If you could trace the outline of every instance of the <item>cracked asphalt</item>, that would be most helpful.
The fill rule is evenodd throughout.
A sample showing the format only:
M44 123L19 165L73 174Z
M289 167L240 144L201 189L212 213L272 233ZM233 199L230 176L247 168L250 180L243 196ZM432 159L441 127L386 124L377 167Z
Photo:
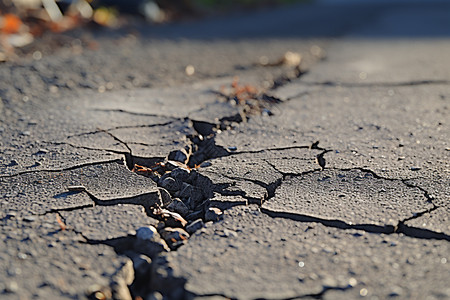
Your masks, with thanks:
M0 298L5 299L382 299L450 299L450 219L450 68L450 5L443 1L364 3L319 1L315 3L157 27L138 27L132 30L79 32L69 33L67 46L37 61L28 59L0 65L0 204ZM302 54L300 66L282 59L288 51ZM98 49L79 49L89 39L97 41ZM185 67L193 65L196 73L187 76Z

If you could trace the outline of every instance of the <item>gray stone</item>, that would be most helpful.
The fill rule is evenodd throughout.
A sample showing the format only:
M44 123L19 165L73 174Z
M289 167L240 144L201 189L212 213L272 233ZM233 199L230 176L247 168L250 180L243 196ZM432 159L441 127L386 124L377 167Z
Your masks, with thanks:
M186 231L191 235L198 230L204 227L204 224L202 219L198 219L194 221L193 222L186 226Z
M217 221L221 219L223 214L223 212L218 208L214 207L210 207L205 213L205 220L206 222L211 221Z
M170 194L166 189L162 188L158 188L159 193L161 201L162 206L166 207L170 205L172 202L172 198Z
M140 227L140 228L136 230L136 237L141 240L145 241L149 241L153 240L158 237L158 233L155 227L153 226L147 226L145 227Z
M170 210L175 212L179 214L184 217L186 217L189 212L189 209L180 199L176 198L168 205L170 206L166 207Z
M188 180L190 174L189 170L188 170L184 168L174 168L170 173L170 175L171 177L184 182Z
M160 233L162 237L166 242L172 250L174 250L180 246L186 243L190 236L185 230L181 228L176 228L166 227L160 231Z
M191 153L190 153L191 151L188 152L186 149L181 149L179 150L175 150L169 153L168 158L167 156L168 160L170 160L177 161L182 163L185 164L187 163L190 157ZM190 150L190 147L189 148Z
M202 189L195 186L193 186L187 183L183 183L181 188L177 194L175 195L182 199L187 206L191 209L194 209L197 205L201 204L204 199L204 194L202 193Z
M160 185L165 189L170 192L174 192L173 193L181 189L182 183L181 181L177 181L177 180L171 177L167 177L159 181Z

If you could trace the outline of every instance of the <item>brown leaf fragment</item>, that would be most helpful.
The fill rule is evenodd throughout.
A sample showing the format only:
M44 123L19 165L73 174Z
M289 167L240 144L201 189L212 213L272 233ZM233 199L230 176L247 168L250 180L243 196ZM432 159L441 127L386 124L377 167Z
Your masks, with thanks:
M66 225L62 220L58 214L56 216L56 220L58 224L60 227L61 231L64 231L66 229Z

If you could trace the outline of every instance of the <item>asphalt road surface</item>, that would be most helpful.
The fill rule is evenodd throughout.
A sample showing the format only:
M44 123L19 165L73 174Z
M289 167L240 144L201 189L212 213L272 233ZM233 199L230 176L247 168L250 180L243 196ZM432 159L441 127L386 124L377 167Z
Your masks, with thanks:
M76 31L67 35L67 44L37 60L29 57L0 65L0 220L0 299L9 299L379 299L450 299L450 122L450 4L443 1L388 2L318 1L319 2L157 27L141 26L119 30Z

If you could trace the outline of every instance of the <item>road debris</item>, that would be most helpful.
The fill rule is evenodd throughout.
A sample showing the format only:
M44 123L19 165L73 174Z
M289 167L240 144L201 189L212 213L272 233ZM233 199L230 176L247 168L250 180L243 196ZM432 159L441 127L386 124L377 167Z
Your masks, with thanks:
M72 185L74 186L68 186L67 189L69 192L81 192L86 191L86 187L81 185Z
M216 221L220 220L223 216L223 212L218 208L212 207L210 207L205 214L205 220L206 222L211 221Z

